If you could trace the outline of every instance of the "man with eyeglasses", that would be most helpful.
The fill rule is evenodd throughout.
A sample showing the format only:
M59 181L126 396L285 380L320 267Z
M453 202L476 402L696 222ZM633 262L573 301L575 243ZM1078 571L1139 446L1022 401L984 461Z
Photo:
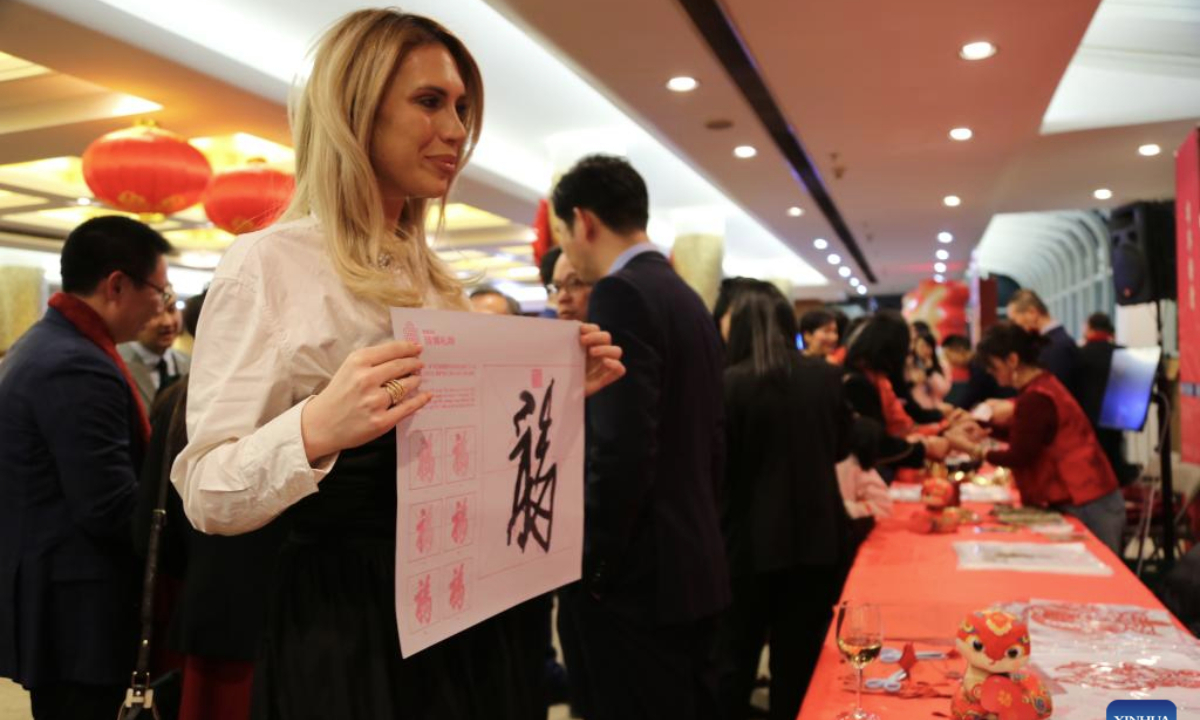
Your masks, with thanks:
M116 344L134 340L151 319L163 312L168 283L165 255L173 249L155 230L129 218L111 216L88 220L68 235L61 253L62 290L50 299L48 311L13 347L0 369L0 580L0 677L12 678L30 692L34 719L110 720L120 707L133 665L137 642L136 610L139 569L132 549L130 524L136 501L137 475L149 435L146 408Z
M190 370L190 356L173 348L182 328L182 316L178 301L173 289L168 286L163 299L163 311L151 319L139 332L135 341L119 345L118 349L136 384L145 406L149 410L158 394Z
M592 283L584 282L578 275L576 270L565 253L561 253L555 263L552 282L547 287L549 298L557 301L557 312L560 319L586 322L588 303L592 289Z

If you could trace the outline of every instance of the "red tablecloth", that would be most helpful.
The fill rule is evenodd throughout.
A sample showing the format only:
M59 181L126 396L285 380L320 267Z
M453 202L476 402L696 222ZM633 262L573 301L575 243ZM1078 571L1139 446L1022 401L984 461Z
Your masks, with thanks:
M910 531L906 524L912 515L922 509L918 504L896 504L896 518L880 522L860 550L843 592L843 600L882 604L886 647L899 647L906 640L915 640L918 646L952 639L960 621L967 613L996 603L1024 602L1034 598L1082 603L1108 603L1162 609L1161 603L1112 552L1071 519L1087 537L1084 541L1092 553L1115 569L1111 576L1084 576L988 571L958 571L953 541L1041 541L1040 536L1026 530L1014 533L976 533L972 527L961 527L956 534L922 535ZM799 716L800 720L828 720L853 705L852 669L842 661L833 640L835 630L832 626ZM931 717L936 713L949 717L949 699L905 699L879 694L864 694L864 707L888 720ZM888 674L897 668L876 663L866 671L868 676ZM941 669L962 670L962 659L940 663ZM968 505L983 517L991 508L986 505ZM953 683L946 682L946 692L953 692ZM934 676L939 667L928 668Z

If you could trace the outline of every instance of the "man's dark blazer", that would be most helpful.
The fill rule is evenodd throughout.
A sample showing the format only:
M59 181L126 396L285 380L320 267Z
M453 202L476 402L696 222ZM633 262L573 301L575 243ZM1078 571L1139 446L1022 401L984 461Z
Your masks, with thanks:
M838 483L836 465L851 453L853 418L843 390L841 369L824 361L801 357L798 353L790 372L778 371L766 376L758 375L749 359L725 371L727 459L726 482L722 497L722 519L732 574L737 577L804 566L837 567L848 560L852 552L850 524Z
M627 376L587 400L588 459L586 468L584 586L612 610L648 623L683 623L714 615L730 602L729 578L715 495L723 480L724 446L721 344L712 318L696 293L679 277L661 253L649 252L635 256L625 267L596 283L589 302L589 320L612 334L614 344L623 349Z
M123 343L117 346L118 352L125 362L142 398L147 411L150 412L160 388L156 387L154 377L158 372L146 365L133 347L135 341L128 343ZM164 356L169 353L174 361L175 378L188 374L190 370L191 356L169 347Z
M1058 325L1042 336L1049 342L1041 349L1038 360L1040 366L1054 374L1079 402L1080 400L1080 349L1072 338L1062 326Z
M127 684L137 642L136 613L138 573L130 541L130 522L136 499L136 471L144 450L131 390L114 361L55 310L51 310L20 339L0 365L0 676L12 678L28 688L45 688L63 681L100 685Z
M971 410L978 404L990 399L1008 399L1016 396L1016 389L1001 387L992 375L987 371L985 361L977 357L969 363L969 379L963 383L955 383L946 399L948 403L962 409Z

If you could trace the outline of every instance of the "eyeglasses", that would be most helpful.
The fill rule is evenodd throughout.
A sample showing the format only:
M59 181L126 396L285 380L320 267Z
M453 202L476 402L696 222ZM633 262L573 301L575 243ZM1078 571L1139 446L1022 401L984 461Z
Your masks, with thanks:
M593 283L588 283L573 277L560 284L552 283L546 286L547 291L550 297L556 297L560 292L576 293L588 288L592 287Z
M175 293L170 284L163 286L159 286L147 279L140 279L126 273L128 277L136 283L140 285L148 286L154 289L160 293L160 299L164 306L169 306L173 304L175 297Z

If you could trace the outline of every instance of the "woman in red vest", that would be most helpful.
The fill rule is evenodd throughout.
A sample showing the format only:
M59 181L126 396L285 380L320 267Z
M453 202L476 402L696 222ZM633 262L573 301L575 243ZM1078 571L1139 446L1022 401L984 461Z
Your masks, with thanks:
M1067 389L1055 376L1038 366L1037 359L1044 339L1010 323L1000 323L986 332L976 351L1000 385L1019 390L1008 432L1009 449L991 451L959 434L948 434L956 446L993 464L1011 468L1024 505L1055 509L1075 516L1103 542L1120 555L1120 542L1125 520L1125 509L1116 478L1083 411Z

